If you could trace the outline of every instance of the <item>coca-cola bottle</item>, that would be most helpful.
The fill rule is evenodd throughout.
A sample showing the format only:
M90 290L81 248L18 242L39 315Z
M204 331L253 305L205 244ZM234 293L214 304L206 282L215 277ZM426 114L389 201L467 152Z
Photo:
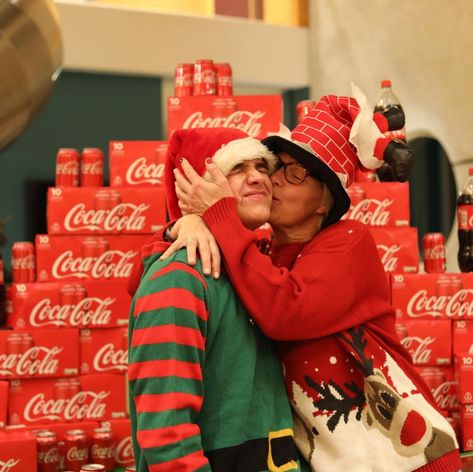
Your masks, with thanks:
M473 271L473 167L470 167L468 173L469 175L464 186L457 199L458 238L459 243L458 258L458 262L461 272L469 272Z
M398 98L392 90L392 85L390 80L381 80L381 89L374 110L375 113L379 112L385 115L390 115L390 121L395 122L400 118L400 124L399 128L384 132L384 135L401 141L406 142L406 135L404 119L404 111ZM386 163L384 163L377 171L378 178L382 181L397 181L390 166Z

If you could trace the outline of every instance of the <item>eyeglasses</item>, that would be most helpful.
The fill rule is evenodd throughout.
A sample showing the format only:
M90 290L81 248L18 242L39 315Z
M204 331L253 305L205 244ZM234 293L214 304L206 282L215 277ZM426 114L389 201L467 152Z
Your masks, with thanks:
M285 178L289 183L297 185L302 184L310 174L309 170L300 164L295 162L285 163L279 160L276 166L275 172L282 168L284 169L284 174Z

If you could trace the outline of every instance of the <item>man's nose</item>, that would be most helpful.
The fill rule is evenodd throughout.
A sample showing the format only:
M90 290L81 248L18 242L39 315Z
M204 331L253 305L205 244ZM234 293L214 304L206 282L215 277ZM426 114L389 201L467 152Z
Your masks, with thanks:
M248 171L248 180L251 181L261 181L264 177L265 173L260 171L259 169L255 167L251 167Z

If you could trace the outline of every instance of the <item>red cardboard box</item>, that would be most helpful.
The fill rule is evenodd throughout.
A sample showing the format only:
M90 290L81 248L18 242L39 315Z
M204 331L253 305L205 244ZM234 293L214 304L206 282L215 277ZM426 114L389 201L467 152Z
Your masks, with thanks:
M370 230L377 246L378 252L386 272L411 273L418 272L419 263L418 240L417 228L411 227L392 228L376 227L371 227Z
M102 373L105 372L118 374L127 372L128 364L128 328L116 328L112 329L82 329L80 335L80 374Z
M47 220L48 234L144 234L153 233L161 228L166 223L166 211L165 192L164 188L150 188L128 187L111 189L106 187L92 188L71 187L69 188L49 188L47 196Z
M119 420L110 420L101 422L101 425L109 427L113 432L117 442L116 454L115 458L117 466L124 467L134 464L133 447L131 433L131 425L129 419L123 419Z
M437 405L440 410L451 412L460 410L460 404L457 397L457 385L454 372L454 365L450 366L439 366L434 368L430 367L417 367L416 369L426 382L430 389ZM430 371L434 370L434 376Z
M453 323L453 346L454 354L468 353L473 354L473 320L454 320Z
M406 335L401 339L401 343L411 355L415 365L427 365L432 366L452 364L452 347L451 324L450 320L403 320L402 323L406 329Z
M25 431L14 431L10 432L4 432L0 433L0 472L35 472L37 469L37 448L35 436L29 432Z
M102 374L92 374L69 379L40 379L10 380L8 420L10 425L27 424L42 424L69 421L96 421L126 417L126 384L124 375Z
M461 404L473 404L473 355L466 353L464 354L458 354L454 356L455 375L455 379L457 383L457 387L458 399Z
M56 329L35 329L26 331L20 331L6 330L0 331L0 379L31 378L48 378L79 375L79 334L77 329L63 329L59 337Z
M194 96L168 97L168 137L175 129L199 128L203 127L208 128L221 127L238 128L255 138L260 139L279 131L279 126L282 121L282 97L278 95L267 95L223 97L206 95L208 96Z
M6 426L7 422L7 417L8 397L8 392L9 386L8 381L0 381L0 429L2 429Z
M391 279L391 303L395 307L397 317L404 319L414 318L423 319L436 319L447 318L455 320L468 319L473 319L473 273L449 273L437 274L431 273L429 274L392 274Z
M409 184L396 182L356 182L350 186L347 190L352 202L349 210L342 219L348 219L357 220L369 226L396 227L403 226L409 226L410 213L409 210Z
M462 424L461 428L462 432L462 451L473 451L473 404L463 404L461 410L461 420Z
M56 282L13 284L8 287L6 308L7 314L7 325L16 329L53 327L58 328L93 328L118 327L128 325L128 320L131 298L127 291L127 280L96 280L90 279L74 283L60 281Z
M166 141L109 141L109 150L110 182L111 187L137 186L144 187L156 186L159 187L164 186L164 173L165 159L168 145Z
M130 277L133 266L134 260L142 246L150 239L150 235L111 235L98 237L94 236L60 236L36 235L36 250L37 282L45 282L59 280L74 280L95 279L126 280Z

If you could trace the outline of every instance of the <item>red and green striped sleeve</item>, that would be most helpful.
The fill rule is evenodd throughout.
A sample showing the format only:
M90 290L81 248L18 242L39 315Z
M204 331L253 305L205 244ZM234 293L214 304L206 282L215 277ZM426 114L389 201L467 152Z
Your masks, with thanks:
M130 392L135 412L136 442L150 472L172 471L210 471L210 467L202 449L200 431L197 420L203 401L202 371L205 354L205 341L207 326L207 311L205 298L207 289L206 282L198 271L181 262L171 260L153 264L143 277L133 303L132 330L130 334L129 371Z

